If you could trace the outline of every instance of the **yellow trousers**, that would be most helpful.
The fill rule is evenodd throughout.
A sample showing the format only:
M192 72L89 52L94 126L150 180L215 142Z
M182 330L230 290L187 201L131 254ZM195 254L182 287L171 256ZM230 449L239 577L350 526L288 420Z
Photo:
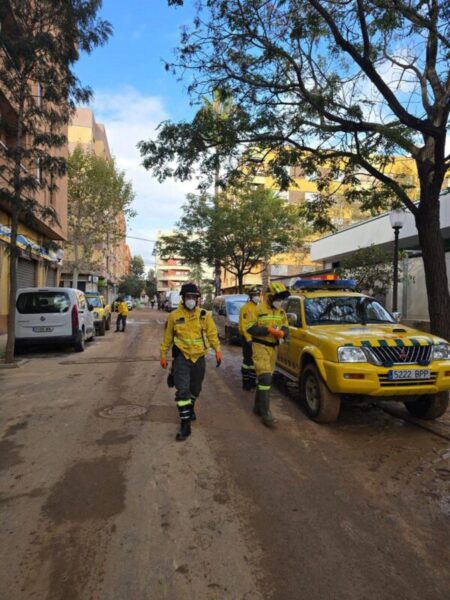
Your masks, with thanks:
M253 342L252 346L253 350L253 360L257 376L264 373L268 373L272 374L274 370L276 361L277 353L277 347L271 347L267 346L257 343Z

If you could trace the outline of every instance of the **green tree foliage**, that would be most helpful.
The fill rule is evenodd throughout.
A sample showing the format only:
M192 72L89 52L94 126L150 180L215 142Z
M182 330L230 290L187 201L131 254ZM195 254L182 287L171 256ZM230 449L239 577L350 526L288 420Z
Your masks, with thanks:
M330 0L198 0L198 18L182 33L177 62L166 66L176 72L189 74L189 89L195 102L219 88L228 90L237 109L227 123L214 151L232 168L232 160L247 146L250 159L257 160L265 150L276 150L269 165L282 186L288 186L289 174L285 166L300 166L304 174L316 181L319 191L316 201L308 205L310 219L322 227L328 226L327 216L333 201L329 183L338 179L346 185L345 194L348 201L360 200L362 209L377 210L403 204L414 216L423 255L432 331L450 339L450 299L440 224L439 196L450 161L445 146L450 108L450 3L433 0L422 2L406 2L402 0L352 0L345 2ZM193 139L201 168L210 155L211 147L200 123L164 123L154 144L140 146L147 166L163 179L170 172L182 178L191 176ZM419 198L412 198L409 182L390 174L390 166L394 155L412 157L416 164L420 185ZM169 4L181 6L183 0L169 0ZM175 171L168 166L176 156Z
M0 201L11 217L8 337L5 360L12 361L14 351L15 307L18 250L17 237L19 222L29 222L36 216L50 223L57 218L53 206L37 204L36 195L44 190L51 194L56 191L59 178L66 174L66 162L62 150L67 142L64 130L77 103L89 101L91 90L81 84L74 72L74 65L81 52L89 52L106 42L111 33L111 25L97 17L101 4L101 0L69 0L62 2L47 0L28 2L17 0L3 0L0 4L0 92L13 108L10 114L2 110L0 125L6 144L0 146L0 174L1 178Z
M129 274L122 278L119 284L119 292L122 294L129 295L135 298L140 298L142 291L147 288L147 283L145 279L144 259L139 255L136 256L132 257L131 266L131 271Z
M78 275L81 270L96 270L98 259L103 260L103 254L94 252L103 246L108 249L124 237L124 223L119 217L122 213L126 219L135 215L132 206L134 195L131 183L126 181L124 173L116 167L115 160L109 160L85 151L78 145L68 160L68 217L69 233L67 247L71 250L72 260L69 264L73 272L73 286L77 287Z
M132 258L131 265L131 273L135 276L140 279L143 279L144 274L145 270L145 265L142 256L138 255L137 255Z
M339 270L339 275L346 279L350 278L356 280L357 287L357 291L369 294L376 297L384 296L388 291L392 283L393 267L393 262L392 255L384 250L372 245L366 248L361 248L351 254L352 255L341 263Z
M215 260L219 260L222 267L237 277L240 292L243 288L243 276L258 269L273 255L287 250L296 244L301 245L303 232L299 223L297 208L287 205L275 193L263 188L254 188L242 184L239 188L230 188L214 197L206 193L188 195L175 235L166 236L161 239L158 250L164 259L179 254L187 264L199 264L203 261L212 266Z
M147 277L145 283L145 289L148 296L151 299L157 295L157 283L155 271L151 268L148 272Z

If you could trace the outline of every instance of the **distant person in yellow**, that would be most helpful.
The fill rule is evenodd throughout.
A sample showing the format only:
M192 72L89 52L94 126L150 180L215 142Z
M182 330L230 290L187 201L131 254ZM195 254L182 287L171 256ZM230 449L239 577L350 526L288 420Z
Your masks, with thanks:
M128 306L122 297L119 297L118 302L118 314L116 324L116 332L120 331L124 332L126 328L126 324L128 312Z
M252 338L247 329L255 320L254 316L257 307L261 300L261 291L259 287L255 286L249 290L249 300L241 307L239 317L239 331L242 337L242 342L243 360L241 368L242 380L242 386L244 390L250 390L256 388L256 376L252 353Z
M197 306L200 296L200 291L194 283L187 283L182 286L180 294L182 301L178 307L170 313L165 326L164 337L160 349L160 364L165 370L168 366L167 353L172 345L173 363L172 367L173 383L176 389L175 399L180 417L180 429L176 435L176 441L184 441L191 433L191 421L196 420L194 408L195 403L200 394L205 373L205 356L210 346L215 350L216 366L220 366L222 359L217 329L212 317L211 313Z
M282 300L290 295L283 283L275 282L269 284L265 298L261 304L255 310L253 322L248 323L247 331L252 337L253 357L257 379L257 387L253 412L261 416L263 424L270 427L276 422L270 410L270 393L273 373L276 361L278 344L287 338L289 331L287 315L281 307Z

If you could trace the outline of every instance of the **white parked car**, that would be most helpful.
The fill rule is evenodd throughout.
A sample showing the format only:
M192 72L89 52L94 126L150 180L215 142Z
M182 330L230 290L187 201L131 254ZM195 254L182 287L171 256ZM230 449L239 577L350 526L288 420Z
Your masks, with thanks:
M77 352L84 351L85 341L89 339L93 340L95 336L95 329L92 308L89 304L84 293L72 288L23 288L18 290L16 304L16 349L22 349L30 345L57 343L71 344Z

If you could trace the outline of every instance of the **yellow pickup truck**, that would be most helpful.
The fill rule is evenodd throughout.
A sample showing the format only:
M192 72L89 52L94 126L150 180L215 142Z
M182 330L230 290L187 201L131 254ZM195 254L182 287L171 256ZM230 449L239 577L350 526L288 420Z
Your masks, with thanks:
M85 294L89 304L93 307L93 314L96 333L100 336L104 336L106 331L111 329L111 308L105 301L104 296L96 292L85 292Z
M299 385L306 410L310 418L321 423L335 421L339 414L342 396L351 399L367 397L401 400L414 418L435 419L447 410L450 385L450 344L443 339L402 325L374 298L355 292L353 281L328 281L298 280L284 306L290 326L288 341L279 346L276 371Z

